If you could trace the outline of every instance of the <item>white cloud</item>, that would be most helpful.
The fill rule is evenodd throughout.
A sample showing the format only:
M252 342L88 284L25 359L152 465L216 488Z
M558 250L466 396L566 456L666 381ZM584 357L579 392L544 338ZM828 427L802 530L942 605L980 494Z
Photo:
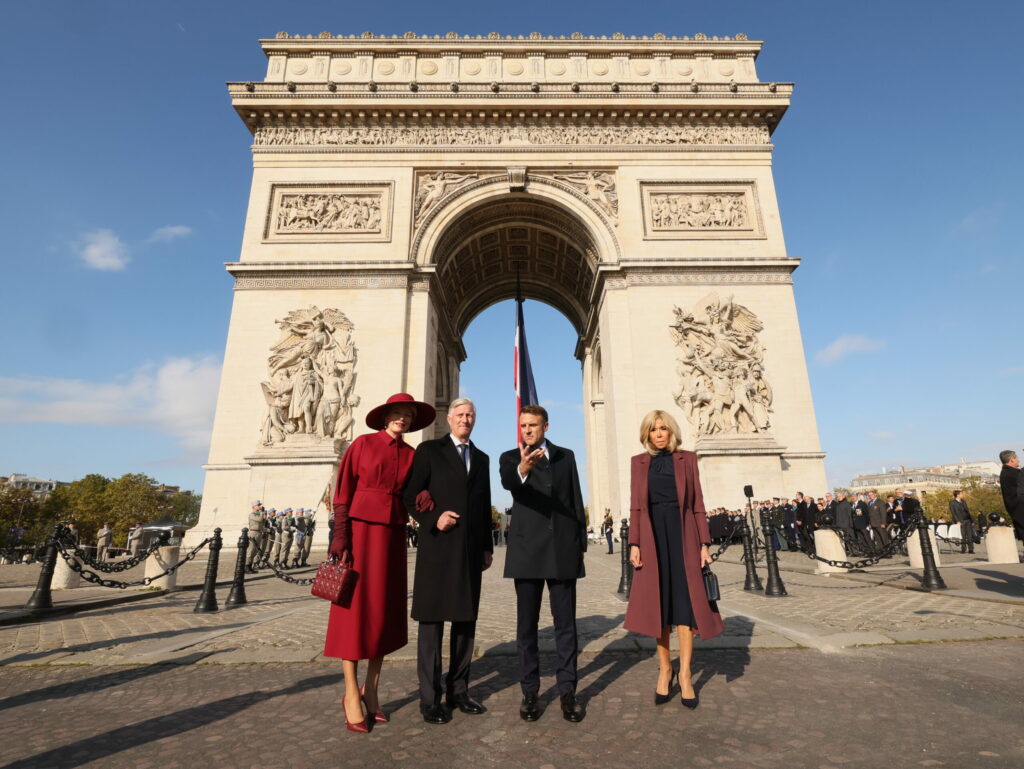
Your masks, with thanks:
M880 431L876 432L869 433L870 437L876 440L888 442L895 440L895 434L889 431Z
M872 339L860 334L848 334L839 337L817 353L815 357L816 362L821 365L831 365L841 361L852 354L877 351L885 346L885 341Z
M83 234L76 246L77 253L88 267L99 270L122 270L130 260L127 247L114 232L108 229L100 229L95 231Z
M108 382L90 382L72 379L50 378L27 379L0 377L0 423L92 424L99 426L126 426L155 431L173 437L191 462L200 463L205 460L210 438L221 366L214 357L170 358L160 364L148 364L127 375Z
M155 230L146 241L152 243L157 243L168 242L179 238L189 236L192 232L192 228L184 225L174 225L161 227Z

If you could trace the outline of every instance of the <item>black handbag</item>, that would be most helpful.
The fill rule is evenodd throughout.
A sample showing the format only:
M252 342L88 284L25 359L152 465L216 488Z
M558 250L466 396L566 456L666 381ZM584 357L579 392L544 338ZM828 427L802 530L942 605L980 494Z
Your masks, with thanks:
M702 575L705 589L709 602L720 601L720 591L718 577L711 571L709 563L702 568Z

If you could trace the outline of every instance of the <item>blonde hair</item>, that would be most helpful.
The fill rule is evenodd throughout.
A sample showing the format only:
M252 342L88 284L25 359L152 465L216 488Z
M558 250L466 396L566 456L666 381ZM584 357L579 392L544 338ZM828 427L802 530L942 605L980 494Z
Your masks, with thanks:
M676 451L680 444L680 431L677 423L671 415L662 410L653 410L643 417L640 427L640 442L649 454L656 454L660 451L654 447L650 439L650 433L658 419L662 420L671 433L666 449L670 452Z

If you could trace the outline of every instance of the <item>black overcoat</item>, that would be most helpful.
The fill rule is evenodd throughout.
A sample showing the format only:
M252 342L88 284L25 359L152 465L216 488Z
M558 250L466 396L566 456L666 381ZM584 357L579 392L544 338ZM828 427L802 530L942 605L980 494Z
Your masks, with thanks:
M411 617L419 622L475 621L478 613L484 553L493 551L491 531L491 501L488 456L471 443L470 470L468 475L450 434L438 439L423 441L418 445L404 495L404 503L409 513L419 524ZM422 513L415 510L415 497L423 490L429 490L435 504L434 510ZM460 516L457 525L445 532L438 531L436 524L441 513L451 510Z
M856 530L864 530L868 528L869 520L869 513L867 504L862 499L852 506L852 527Z
M503 487L512 493L513 501L504 575L506 578L566 580L585 577L583 554L587 550L586 519L575 456L571 450L548 443L547 467L536 466L522 483L517 470L521 459L519 448L502 453L499 460L499 470Z

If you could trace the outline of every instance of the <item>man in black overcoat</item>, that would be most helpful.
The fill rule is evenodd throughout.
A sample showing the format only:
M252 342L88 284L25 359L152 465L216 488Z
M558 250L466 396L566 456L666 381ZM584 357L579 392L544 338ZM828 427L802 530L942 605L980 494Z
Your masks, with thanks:
M587 548L586 521L578 472L573 451L553 445L544 438L549 426L547 412L542 406L529 405L522 407L519 424L523 445L500 455L499 466L502 486L512 493L511 528L507 549L504 577L514 579L517 598L517 643L523 700L519 713L524 720L533 721L540 717L538 698L540 683L537 633L543 588L547 585L555 632L557 659L556 679L564 718L573 723L583 720L586 711L576 698L577 670L576 579L584 577L584 553Z
M851 502L847 497L845 492L836 492L836 498L833 514L836 528L842 532L845 547L849 551L854 541L853 518L853 507Z
M1024 475L1021 470L1018 455L1013 450L1005 450L1000 453L999 458L1003 465L1000 474L1000 486L1005 508L1012 520L1015 534L1018 539L1024 540Z
M795 514L796 529L805 551L815 553L814 532L817 522L814 506L805 499L803 493L798 491L795 495L793 503Z
M469 441L477 413L471 400L461 397L451 402L447 417L451 433L440 438L419 443L404 495L406 508L419 524L411 617L418 622L418 672L422 715L427 723L440 724L450 720L450 712L441 705L442 682L441 655L445 621L451 622L449 669L443 687L448 707L469 714L482 714L486 709L468 695L468 686L481 590L482 572L492 564L491 503L488 456Z
M883 549L888 547L890 540L886 526L887 522L887 510L886 505L878 495L876 491L872 490L868 492L868 506L869 526L876 543L877 549Z
M874 549L870 536L868 532L869 526L869 509L867 503L858 492L851 495L850 502L852 510L852 526L856 539L866 554L872 553Z

